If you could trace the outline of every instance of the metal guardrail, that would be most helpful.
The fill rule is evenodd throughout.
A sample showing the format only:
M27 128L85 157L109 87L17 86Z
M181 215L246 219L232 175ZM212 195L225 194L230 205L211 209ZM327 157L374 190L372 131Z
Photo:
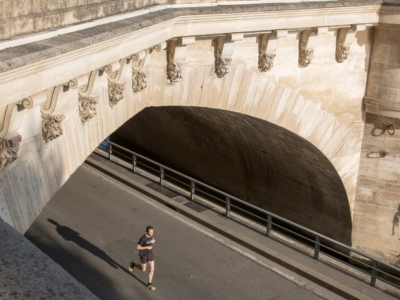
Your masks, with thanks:
M190 198L193 202L197 190L212 197L217 200L225 202L225 214L228 219L232 208L236 208L236 210L245 212L239 215L250 215L263 221L261 225L266 226L266 235L271 237L274 227L279 228L304 239L313 245L314 253L314 259L318 260L321 252L330 257L343 263L343 261L322 251L321 248L329 249L329 251L346 258L350 261L355 262L365 268L361 269L354 264L347 263L347 265L371 276L370 285L375 287L377 279L400 289L400 277L393 275L394 274L400 275L400 268L391 265L360 251L346 245L293 222L258 207L220 190L181 173L150 159L114 143L109 141L105 141L98 147L107 152L111 161L113 153L117 153L117 156L123 157L131 162L133 172L136 172L139 164L138 159L139 158L153 165L157 166L158 170L145 166L158 173L160 186L164 185L166 175L166 171L170 172L189 181L191 184L186 184L174 178L174 180L179 182L189 187ZM233 203L238 203L253 210L265 216L265 218L245 210ZM202 187L222 196L225 200L217 198L198 188ZM278 220L282 223L296 229L296 232L274 222L272 222ZM360 257L365 261L360 259L350 256L351 251ZM129 154L130 157L120 152L116 151L117 148ZM335 249L344 249L348 251L348 254L342 252ZM390 281L387 280L378 275L386 276ZM305 233L304 236L298 232ZM329 244L334 247L328 246ZM309 238L310 236L315 238ZM397 285L393 281L398 283Z

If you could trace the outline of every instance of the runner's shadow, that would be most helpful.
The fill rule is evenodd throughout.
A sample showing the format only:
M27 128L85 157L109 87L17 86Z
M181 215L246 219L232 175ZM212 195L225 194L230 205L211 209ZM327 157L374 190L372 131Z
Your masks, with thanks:
M107 263L112 267L116 269L120 269L129 275L133 277L144 285L147 286L145 283L115 261L110 257L102 250L85 239L81 237L79 233L70 228L66 226L62 226L55 221L51 219L47 219L50 223L56 226L56 230L59 235L63 237L66 241L70 241L94 255L101 259Z

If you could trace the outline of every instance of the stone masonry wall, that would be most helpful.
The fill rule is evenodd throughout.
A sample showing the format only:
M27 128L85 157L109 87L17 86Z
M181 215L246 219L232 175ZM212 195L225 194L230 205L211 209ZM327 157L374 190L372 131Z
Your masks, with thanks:
M15 36L52 29L75 24L126 12L145 7L158 4L165 4L168 0L32 0L28 1L2 0L0 3L0 40L11 38Z
M400 67L400 6L383 6L380 19L384 23L375 28L368 81L364 104L366 112L364 134L360 159L360 166L353 220L353 246L366 252L373 251L376 256L394 264L399 260L400 248L400 232L399 228L400 214Z
M228 1L233 3L237 0L224 0L220 1L210 0L22 0L0 0L0 41L26 35L45 31L49 31L70 25L74 25L102 18L133 11L144 8L151 8L157 5L170 4L197 4L210 6L211 5L223 5L223 2ZM344 6L359 5L366 0L358 0L346 1L346 3L340 3L342 1L322 0L309 0L310 3L320 7L323 2L338 3ZM289 1L281 1L269 0L262 3L271 3L278 6L281 3L292 2L293 4L288 9L296 9L296 3L303 2L299 0ZM368 0L380 5L380 0Z
M371 114L367 114L366 118L363 141L360 159L360 167L353 222L353 246L358 249L369 253L373 252L376 257L394 264L399 260L400 250L400 229L399 225L400 217L400 130L395 130L400 128L400 120ZM395 131L386 127L390 124L394 125ZM386 152L383 158L379 155L382 150Z

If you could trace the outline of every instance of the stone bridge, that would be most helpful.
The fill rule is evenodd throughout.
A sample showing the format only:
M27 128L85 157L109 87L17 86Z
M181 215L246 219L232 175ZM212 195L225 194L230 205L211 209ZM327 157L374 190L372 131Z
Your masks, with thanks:
M400 7L395 1L353 0L279 4L251 1L245 4L232 2L175 4L156 5L135 10L130 1L112 1L121 4L107 9L104 1L86 6L71 7L66 10L48 8L19 10L19 14L3 14L3 21L8 24L2 32L0 43L0 129L0 217L21 233L26 231L47 203L91 152L109 135L146 107L167 106L201 107L239 113L272 123L306 140L322 155L327 158L340 178L346 197L345 201L330 200L331 214L322 226L317 226L321 232L394 264L400 252L400 167L400 120ZM313 229L313 216L309 215L300 223ZM343 231L349 232L350 239L343 238Z

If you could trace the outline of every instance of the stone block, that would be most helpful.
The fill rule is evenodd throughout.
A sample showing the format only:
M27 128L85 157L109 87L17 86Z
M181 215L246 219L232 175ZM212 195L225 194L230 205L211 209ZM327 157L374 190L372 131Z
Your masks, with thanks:
M10 24L12 26L10 29L10 35L18 35L27 33L32 31L34 24L33 19L29 18L22 18Z
M360 175L358 179L358 185L376 189L385 189L386 185L385 183L377 181L376 179Z
M384 185L384 189L387 191L388 191L400 194L400 184L389 183L385 183Z
M400 45L400 25L393 25L389 27L385 26L379 26L375 28L374 37L374 43L380 44L395 45L393 46Z
M400 200L400 194L398 193L393 192L389 191L380 190L377 195L378 199L378 200L383 199L386 201L390 201L397 202Z

